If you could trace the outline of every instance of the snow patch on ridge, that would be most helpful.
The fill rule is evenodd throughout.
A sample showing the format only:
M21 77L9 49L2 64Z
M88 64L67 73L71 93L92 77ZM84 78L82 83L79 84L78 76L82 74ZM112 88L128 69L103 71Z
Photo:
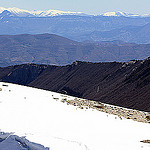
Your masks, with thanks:
M136 14L131 14L119 11L115 12L107 12L101 15L104 16L114 16L121 17L119 16L132 17L136 17L141 16Z

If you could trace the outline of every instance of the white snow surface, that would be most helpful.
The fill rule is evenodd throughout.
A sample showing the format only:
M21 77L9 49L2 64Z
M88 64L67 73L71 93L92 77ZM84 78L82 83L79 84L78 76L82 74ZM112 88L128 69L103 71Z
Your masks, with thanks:
M1 13L6 10L10 12L12 15L20 17L48 17L52 16L69 15L77 15L86 16L90 15L91 17L91 14L87 14L82 12L75 12L67 11L55 10L51 10L53 9L42 11L44 10L30 10L32 11L16 8L17 7L9 8L0 7L0 13ZM125 12L118 11L114 12L108 12L101 14L100 15L103 16L114 16L118 17L122 16L127 17L150 17L150 14L142 14L144 15L134 14L127 13ZM94 15L94 16L98 16L98 15Z
M5 10L9 11L10 12L14 15L20 17L47 17L52 16L67 15L85 15L81 12L72 12L68 11L52 10L43 11L41 10L34 10L32 11L20 9L15 7L11 8L8 8L0 7L0 13L1 13Z
M149 15L145 15L131 14L119 11L115 12L107 12L101 15L104 16L116 16L121 17L119 16L130 17L145 17Z
M150 144L141 143L140 141L150 139L150 124L142 123L127 119L123 119L121 120L117 117L106 113L91 109L80 109L75 106L69 105L60 101L64 97L68 99L74 99L74 97L68 96L53 92L24 86L7 83L0 82L0 87L3 91L0 91L0 130L3 132L11 132L19 136L26 136L26 138L32 142L38 143L50 148L50 150L150 150ZM59 100L55 99L59 97Z

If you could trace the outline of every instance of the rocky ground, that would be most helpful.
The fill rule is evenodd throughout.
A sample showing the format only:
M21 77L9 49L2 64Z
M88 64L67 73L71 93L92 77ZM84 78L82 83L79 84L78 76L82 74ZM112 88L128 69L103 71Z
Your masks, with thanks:
M97 111L106 112L106 113L116 115L116 120L119 116L120 119L126 118L127 119L131 119L135 121L147 123L150 123L150 113L133 109L129 109L121 107L111 105L98 102L85 99L77 98L76 97L74 98L71 97L66 95L61 95L62 97L61 101L59 98L54 97L52 98L56 100L60 100L60 101L67 104L68 105L72 105L78 107L75 109L85 109L85 111L88 109L94 109L92 110L96 109Z
M60 99L52 95L53 99L58 100L56 101L60 100L62 102L68 104L66 105L71 105L76 106L76 109L85 109L85 112L88 109L96 109L98 111L104 112L110 114L116 115L116 120L118 116L121 120L122 118L131 119L135 121L147 123L150 123L150 112L139 111L139 110L125 108L117 106L107 104L90 100L74 97L62 94L61 96L62 98ZM1 87L0 90L1 91L2 91Z

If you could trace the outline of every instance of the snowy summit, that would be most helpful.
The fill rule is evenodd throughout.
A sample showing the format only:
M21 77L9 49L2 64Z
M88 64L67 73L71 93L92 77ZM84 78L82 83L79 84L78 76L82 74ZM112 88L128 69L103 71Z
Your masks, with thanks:
M84 15L83 13L79 12L62 11L58 10L52 10L44 11L38 10L28 11L30 10L25 10L13 7L14 8L6 8L0 7L0 13L2 13L4 11L9 11L12 15L20 17L48 17L52 16L65 15Z
M53 16L68 15L73 15L86 16L90 15L91 16L90 14L86 14L82 12L73 12L69 11L53 10L51 9L46 11L38 10L30 10L32 11L16 8L17 7L9 8L0 7L0 13L4 13L2 12L7 11L11 13L13 15L11 16L24 17L48 17ZM100 15L103 16L113 16L118 17L122 16L127 17L149 17L150 15L150 14L139 15L137 14L132 14L119 11L115 12L107 12Z
M115 12L107 12L101 15L104 16L116 16L121 17L119 16L130 17L137 17L141 15L135 14L131 14L119 11Z

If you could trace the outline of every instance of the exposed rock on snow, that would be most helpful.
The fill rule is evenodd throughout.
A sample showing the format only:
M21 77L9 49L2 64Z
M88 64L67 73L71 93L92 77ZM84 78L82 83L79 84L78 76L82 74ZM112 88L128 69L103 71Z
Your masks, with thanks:
M62 96L64 95L61 96L66 98L64 98L60 101L68 104L66 105L73 105L78 107L76 108L85 109L91 109L89 108L95 109L99 111L100 111L111 114L116 115L117 115L121 120L123 116L125 118L127 119L131 119L139 122L150 123L150 118L149 113L137 110L129 109L121 107L119 107L115 106L102 103L89 100L77 98L75 98L71 100L68 98L67 100L66 96ZM56 99L55 97L54 99Z
M144 140L140 142L146 143L150 143L150 140Z

